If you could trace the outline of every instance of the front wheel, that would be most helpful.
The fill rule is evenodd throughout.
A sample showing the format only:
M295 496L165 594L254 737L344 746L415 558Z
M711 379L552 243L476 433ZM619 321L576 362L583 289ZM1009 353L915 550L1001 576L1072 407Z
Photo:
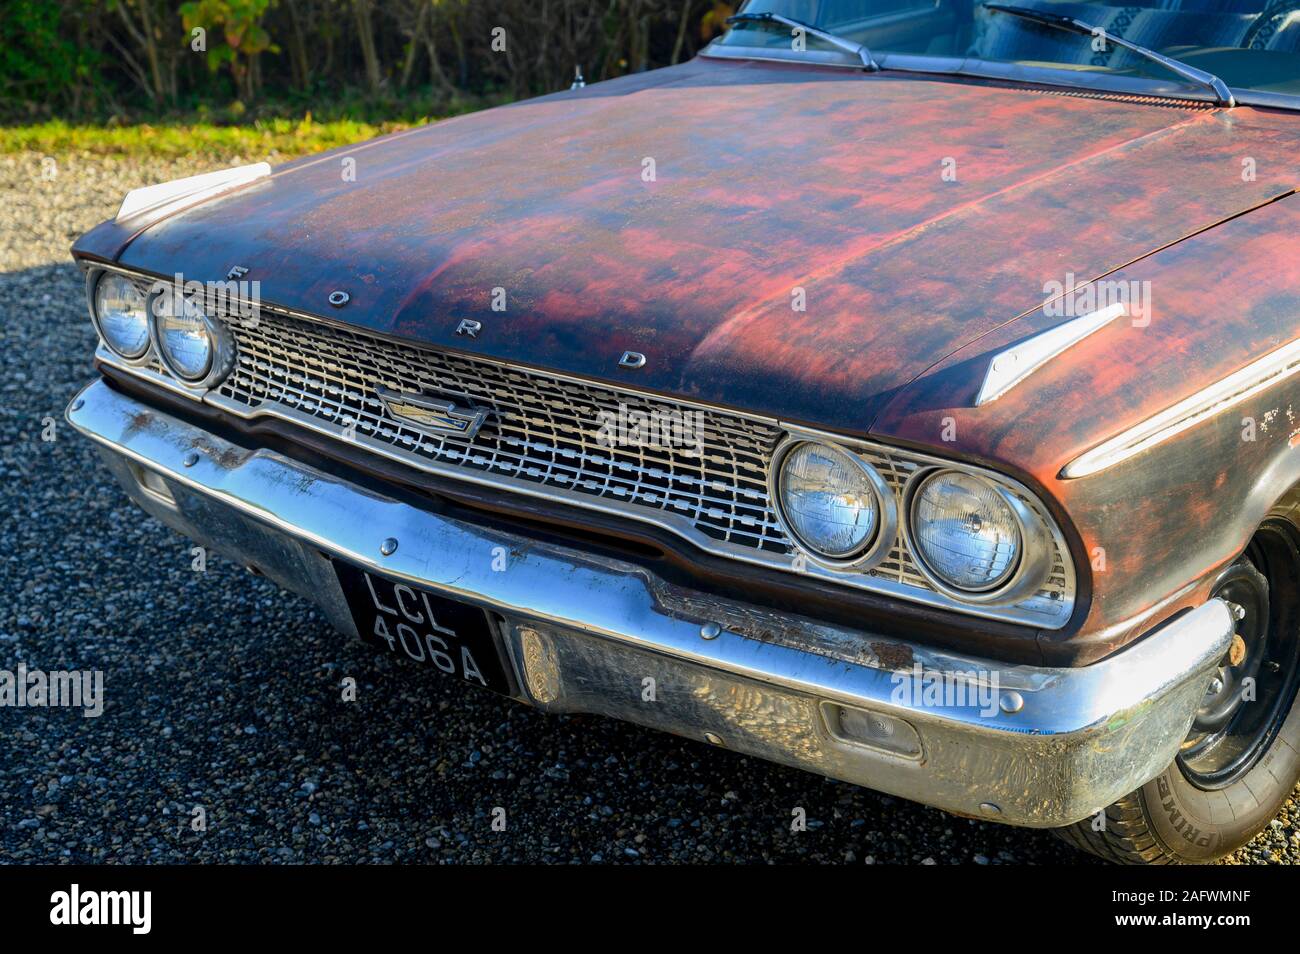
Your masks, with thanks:
M1242 846L1268 825L1300 781L1300 707L1297 703L1297 685L1300 680L1300 540L1292 523L1272 518L1260 528L1244 555L1220 576L1213 593L1233 605L1238 619L1233 645L1213 678L1177 758L1161 775L1106 808L1102 814L1056 831L1065 841L1110 861L1127 864L1191 864L1215 861Z

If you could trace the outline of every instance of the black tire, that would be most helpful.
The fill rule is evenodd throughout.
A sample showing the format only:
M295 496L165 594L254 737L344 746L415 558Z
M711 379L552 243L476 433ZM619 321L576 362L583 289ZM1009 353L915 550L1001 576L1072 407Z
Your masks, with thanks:
M1273 697L1259 697L1271 707L1269 720L1259 722L1256 745L1244 747L1235 760L1211 770L1188 755L1206 747L1195 725L1182 754L1159 776L1111 805L1097 816L1055 831L1064 841L1109 861L1124 864L1196 864L1217 861L1248 842L1270 823L1300 781L1300 709L1295 688L1300 680L1300 540L1291 522L1274 519L1262 526L1242 559L1230 567L1216 584L1215 593L1249 594L1253 587L1262 587L1262 597L1255 606L1275 635L1268 638L1265 664L1280 657L1284 661L1266 672L1274 674Z

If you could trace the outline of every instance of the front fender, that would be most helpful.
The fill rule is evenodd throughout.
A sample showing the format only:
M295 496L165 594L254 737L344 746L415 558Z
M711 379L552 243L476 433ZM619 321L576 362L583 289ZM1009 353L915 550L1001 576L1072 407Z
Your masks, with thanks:
M1137 282L1148 298L1147 320L1120 318L1051 360L997 400L977 408L974 399L990 359L1004 349L1063 320L1040 311L999 329L945 359L900 392L871 428L876 437L911 444L941 446L945 435L970 457L1018 476L1041 492L1050 507L1077 533L1079 572L1092 596L1069 629L1041 636L1046 656L1086 663L1108 654L1182 608L1203 600L1211 576L1240 552L1264 516L1300 481L1300 367L1261 376L1252 389L1207 404L1203 414L1133 456L1079 478L1062 473L1078 457L1194 395L1212 393L1216 385L1300 337L1300 199L1293 194L1193 236L1105 277L1112 282Z

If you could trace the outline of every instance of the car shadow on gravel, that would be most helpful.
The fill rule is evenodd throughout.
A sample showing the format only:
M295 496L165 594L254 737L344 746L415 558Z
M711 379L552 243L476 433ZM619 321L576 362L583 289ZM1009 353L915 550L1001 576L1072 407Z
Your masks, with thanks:
M333 630L310 604L214 555L197 571L191 543L137 510L61 415L72 394L90 378L94 337L86 316L81 275L71 264L0 273L0 486L4 516L0 556L0 667L102 670L106 704L98 719L73 710L0 709L0 862L539 862L1096 863L1046 834L961 819L909 802L597 716L549 716L375 652ZM1281 821L1235 857L1242 862L1297 860L1294 801ZM355 701L344 699L348 679L356 681ZM808 828L791 830L801 808Z

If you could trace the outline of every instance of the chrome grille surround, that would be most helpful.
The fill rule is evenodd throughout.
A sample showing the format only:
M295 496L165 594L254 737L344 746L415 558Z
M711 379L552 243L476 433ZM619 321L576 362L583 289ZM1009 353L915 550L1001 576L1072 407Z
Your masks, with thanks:
M1075 578L1059 529L1032 492L1000 475L961 463L863 441L786 426L773 419L646 394L492 360L440 351L261 303L257 319L227 318L238 351L232 373L212 390L195 390L171 378L154 355L128 365L101 343L96 353L102 362L241 418L273 417L340 440L423 471L499 489L559 501L659 526L713 554L976 616L1056 629L1068 623L1075 597ZM1017 603L975 605L939 593L920 571L900 530L884 558L864 572L836 571L803 558L781 527L768 494L768 462L787 432L833 441L854 451L876 468L900 504L908 479L917 471L937 466L969 470L1002 482L1042 519L1053 537L1052 569L1040 590ZM490 410L485 423L472 440L425 432L389 414L376 391L380 386L407 393L430 394ZM620 408L668 419L690 412L701 425L699 447L609 446L597 440L602 413L616 414ZM156 279L116 268L150 286Z

